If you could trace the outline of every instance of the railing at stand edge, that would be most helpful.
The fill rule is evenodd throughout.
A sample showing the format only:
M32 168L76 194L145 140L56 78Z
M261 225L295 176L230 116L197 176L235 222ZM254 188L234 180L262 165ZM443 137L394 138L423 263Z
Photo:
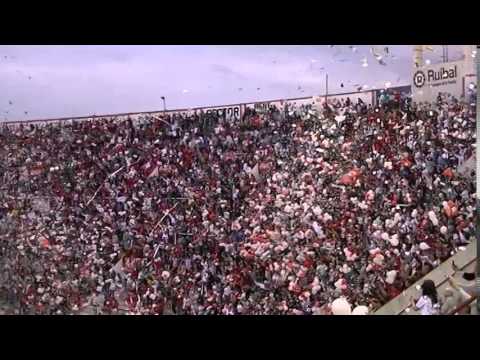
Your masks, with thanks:
M467 300L465 301L456 308L448 313L447 315L456 315L468 307L470 307L471 304L478 300L478 296L472 296Z
M38 123L55 123L69 121L76 121L107 118L125 117L146 115L153 114L165 114L165 110L157 110L155 111L131 112L124 113L96 115L72 117L65 117L49 119L16 120L14 121L0 121L0 126L25 124L26 125ZM223 105L216 105L178 109L166 110L167 114L204 110L219 108L224 108L268 103L281 102L292 102L299 100L313 99L315 97L323 98L325 95L312 95L312 96L284 99L267 100L233 104ZM376 96L381 89L372 89L370 90L332 94L327 95L329 99L341 96L345 96L359 94L371 94L371 102L374 107L377 100ZM401 86L392 87L388 89L396 92L396 89L403 89L409 85L403 85Z

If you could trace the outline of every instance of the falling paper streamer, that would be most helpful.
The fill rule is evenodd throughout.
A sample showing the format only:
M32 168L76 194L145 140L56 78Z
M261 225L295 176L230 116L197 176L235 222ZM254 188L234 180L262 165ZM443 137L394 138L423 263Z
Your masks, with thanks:
M380 65L386 66L388 64L384 62L383 59L380 59L379 62Z
M379 56L381 59L381 54L377 52L377 50L373 47L371 47L370 50L371 54L378 60Z
M152 230L150 234L150 236L152 235L157 228L166 217L167 216L177 207L179 203L177 202L174 206L166 211L162 217L156 224Z
M425 250L429 250L430 248L430 246L424 242L421 242L419 246L420 250L425 251Z

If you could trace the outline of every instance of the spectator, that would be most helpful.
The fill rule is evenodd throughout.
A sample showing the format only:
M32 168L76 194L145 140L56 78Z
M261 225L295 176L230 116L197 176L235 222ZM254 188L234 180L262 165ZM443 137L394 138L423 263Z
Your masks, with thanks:
M421 315L437 315L439 310L439 304L438 297L435 285L432 280L425 280L421 287L422 292L422 296L416 301L411 298L411 304L417 312L419 310Z

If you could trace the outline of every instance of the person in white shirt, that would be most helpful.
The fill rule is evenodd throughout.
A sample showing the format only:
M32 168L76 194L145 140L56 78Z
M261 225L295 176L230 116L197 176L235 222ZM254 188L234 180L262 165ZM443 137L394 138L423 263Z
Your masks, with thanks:
M438 295L436 290L435 283L431 280L425 280L421 286L422 292L422 296L416 301L411 297L411 305L416 311L420 311L420 315L434 315L438 314L439 303L438 300Z

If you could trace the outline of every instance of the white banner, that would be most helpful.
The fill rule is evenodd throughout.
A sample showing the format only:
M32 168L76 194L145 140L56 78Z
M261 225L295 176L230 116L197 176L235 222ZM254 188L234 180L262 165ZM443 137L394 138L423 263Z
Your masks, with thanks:
M348 97L352 103L357 103L360 98L366 105L372 104L374 91L365 91L363 92L348 93L344 94L330 95L326 98L329 104L335 101L340 101L343 99L345 102ZM315 96L315 103L323 105L325 101L325 96Z
M414 70L412 78L412 93L414 102L435 102L439 93L448 93L459 99L464 93L463 83L464 71L464 62L461 61L454 62L442 63L418 68Z
M167 111L167 115L174 117L178 115L183 117L187 117L202 113L207 114L214 114L229 121L239 121L242 117L244 113L244 105L226 105L226 106L198 108L186 110L179 110Z

